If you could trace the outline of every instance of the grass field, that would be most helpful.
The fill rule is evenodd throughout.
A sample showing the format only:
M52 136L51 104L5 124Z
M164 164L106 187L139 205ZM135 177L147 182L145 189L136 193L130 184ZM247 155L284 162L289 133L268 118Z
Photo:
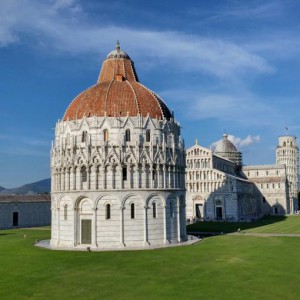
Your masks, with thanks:
M300 260L299 256L300 238L296 237L263 237L225 235L206 238L194 246L178 247L158 250L140 251L105 252L80 252L52 251L31 246L36 239L47 239L51 236L49 228L42 230L38 228L0 231L0 299L205 299L300 299ZM278 221L269 219L270 225L265 224L257 227L252 223L251 231L261 230L282 231L287 230L291 233L293 226L297 232L300 225L300 217L289 217ZM22 238L25 233L27 238Z

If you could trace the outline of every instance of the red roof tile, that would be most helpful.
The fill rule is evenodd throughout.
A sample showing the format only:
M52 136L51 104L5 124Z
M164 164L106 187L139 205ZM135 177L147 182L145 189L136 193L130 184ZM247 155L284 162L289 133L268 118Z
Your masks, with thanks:
M98 80L97 84L87 89L77 96L69 106L64 116L64 120L68 120L80 119L84 116L88 117L93 116L136 116L139 114L145 117L149 115L151 117L161 119L165 118L169 120L171 118L171 114L165 103L153 92L138 82L138 78L133 63L127 54L118 48L111 52L103 63Z

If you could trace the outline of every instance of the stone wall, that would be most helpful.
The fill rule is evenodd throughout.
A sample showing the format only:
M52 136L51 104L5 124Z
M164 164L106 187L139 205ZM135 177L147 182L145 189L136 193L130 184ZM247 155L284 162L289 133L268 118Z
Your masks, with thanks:
M50 208L51 204L50 199L50 195L36 195L32 196L20 195L0 195L0 229L18 228L38 226L43 226L50 225L51 221L51 212Z

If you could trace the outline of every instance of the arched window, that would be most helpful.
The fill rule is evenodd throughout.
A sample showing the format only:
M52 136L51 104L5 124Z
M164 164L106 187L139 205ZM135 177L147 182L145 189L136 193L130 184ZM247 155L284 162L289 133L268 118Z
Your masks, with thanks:
M126 142L130 141L131 137L130 136L130 131L128 128L125 132L125 141L128 141Z
M107 129L104 129L103 134L104 141L108 141L109 139L109 133Z
M67 220L67 205L68 204L64 205L64 220Z
M112 205L108 204L106 206L106 219L110 219L111 217L111 206Z
M152 205L153 213L153 218L156 218L157 213L156 208L156 204L154 201Z
M82 142L86 142L87 140L87 131L83 131L82 134Z
M149 128L146 132L146 142L150 142L150 137L151 137Z
M131 219L134 219L135 217L135 204L133 203L132 202L130 206L131 210Z

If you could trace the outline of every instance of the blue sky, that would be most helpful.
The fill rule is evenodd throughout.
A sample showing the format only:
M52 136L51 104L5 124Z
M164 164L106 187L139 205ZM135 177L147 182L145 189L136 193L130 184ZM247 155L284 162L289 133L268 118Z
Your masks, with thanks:
M182 133L188 148L198 138L200 144L208 147L221 138L224 132L230 134L243 154L245 164L274 164L278 135L284 134L287 126L289 133L300 137L299 109L300 87L300 2L295 0L252 1L234 0L145 1L39 0L1 0L0 5L0 171L0 185L9 188L49 177L49 151L56 121L62 117L68 105L77 94L95 83L103 61L108 53L115 48L116 40L120 40L122 49L127 52L134 61L141 82L160 95L175 113L175 117L182 126Z

